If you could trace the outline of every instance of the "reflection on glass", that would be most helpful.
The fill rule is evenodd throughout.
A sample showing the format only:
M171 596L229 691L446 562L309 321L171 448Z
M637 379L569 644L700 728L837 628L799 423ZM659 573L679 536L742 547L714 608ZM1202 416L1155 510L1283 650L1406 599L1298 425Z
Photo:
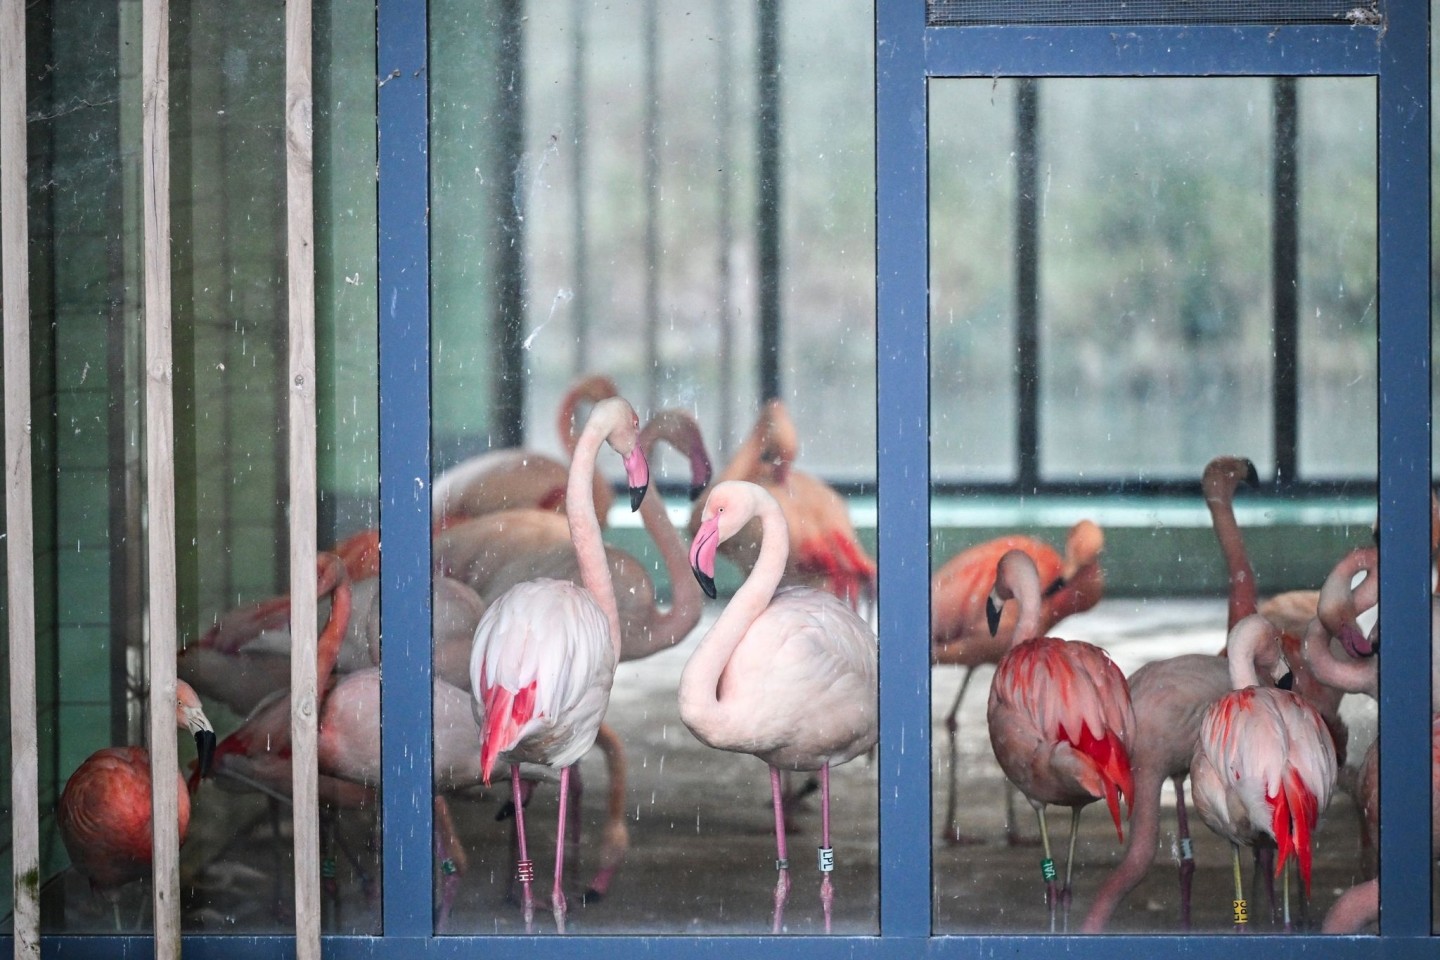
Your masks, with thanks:
M283 11L181 4L171 14L171 78L175 437L181 676L195 687L230 759L195 790L181 864L184 930L265 932L292 930L288 760L277 733L252 752L266 699L278 695L288 733L288 607L275 601L288 587ZM50 43L45 61L32 60L32 182L38 257L33 260L39 330L54 331L36 350L58 417L38 422L37 441L53 452L38 472L42 565L57 572L38 598L44 696L41 805L56 804L68 776L96 749L146 740L143 423L139 16L134 4L87 5L37 4L30 12ZM316 184L321 525L322 550L374 524L376 446L374 328L374 139L374 19L336 16L322 3L316 10ZM328 802L323 853L335 876L323 921L326 932L355 933L378 930L373 786L321 782ZM113 933L151 928L148 870L120 889L114 907L70 867L53 818L45 818L45 931ZM334 675L370 661L358 620ZM351 565L357 608L368 590L359 566ZM189 777L196 747L181 739L182 773ZM337 613L331 637L347 637ZM332 620L327 587L321 621ZM323 576L335 581L338 560Z
M485 785L468 662L478 603L498 619L507 587L542 576L583 580L564 510L569 464L596 456L595 501L619 602L621 656L595 746L572 767L564 869L568 932L822 932L828 924L812 842L822 835L818 772L782 776L783 819L804 833L803 854L790 836L790 893L782 918L773 916L777 850L766 748L715 735L706 746L680 715L680 675L755 560L754 524L724 543L714 563L718 600L705 600L688 555L707 495L687 499L715 475L761 482L777 492L790 524L785 582L802 580L873 615L873 501L854 494L874 479L873 14L867 5L828 11L649 3L598 4L581 0L499 22L460 3L433 12L448 28L432 35L432 297L436 562L436 784L443 812L437 845L459 870L442 884L440 933L554 931L550 895L559 810L555 768L522 768L527 854L534 863L535 919L527 926L517 880L510 765L498 755ZM832 931L870 934L878 930L876 780L861 738L834 753L831 777ZM616 392L636 409L653 481L637 514L631 512L619 455L580 436L589 416ZM826 711L814 690L783 735ZM737 668L720 698L754 690ZM766 91L762 80L773 57L783 80ZM451 595L455 617L442 620L441 594Z
M932 403L938 421L967 408L983 444L937 430L933 451L932 659L934 672L935 787L934 919L938 932L1157 931L1317 930L1341 893L1375 871L1357 785L1375 726L1373 695L1342 699L1327 652L1365 670L1376 578L1350 580L1372 566L1373 498L1322 494L1305 481L1374 477L1374 384L1375 93L1371 80L1151 80L941 81L931 85ZM1251 701L1271 696L1305 720L1312 743L1289 758L1297 767L1284 798L1303 823L1276 845L1224 824L1223 790L1269 757L1257 733L1230 754L1245 757L1245 770L1204 760L1206 735L1252 728ZM993 496L964 498L939 492L981 478L1001 481ZM967 329L1000 354L970 375ZM1259 654L1220 659L1232 624L1231 643L1251 642ZM1342 562L1329 587L1330 614L1316 620L1318 588ZM1227 701L1227 691L1253 682L1268 691ZM1286 869L1251 865L1265 847ZM1293 695L1271 686L1287 671L1295 676ZM1022 642L1045 634L1071 641L1061 645ZM1361 620L1339 614L1351 598ZM1086 810L1070 834L1070 810Z

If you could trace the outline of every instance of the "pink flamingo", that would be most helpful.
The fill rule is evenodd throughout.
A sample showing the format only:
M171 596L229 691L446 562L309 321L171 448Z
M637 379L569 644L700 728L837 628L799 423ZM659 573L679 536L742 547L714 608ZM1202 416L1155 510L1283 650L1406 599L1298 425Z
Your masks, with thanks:
M470 666L472 691L483 712L481 760L482 777L488 784L497 761L510 762L520 860L518 866L527 930L534 919L533 872L525 836L520 763L529 762L560 768L560 804L552 908L558 929L563 931L566 905L562 887L566 809L571 767L595 743L622 647L619 616L594 504L589 498L599 445L606 440L623 457L633 508L638 508L648 485L648 466L638 442L638 421L629 403L618 397L601 401L593 409L570 464L565 506L584 581L583 589L568 581L541 579L518 584L494 600L477 627Z
M119 898L121 887L150 874L152 865L152 801L150 755L145 748L128 746L101 749L88 757L69 777L58 802L57 821L63 843L74 867L89 880L91 889L111 902L117 930L121 929ZM194 690L185 682L177 681L176 725L194 734L200 770L207 770L215 747L215 733ZM182 775L177 770L179 841L184 844L190 817L190 795Z
M791 467L799 450L798 435L783 403L776 398L766 402L754 427L717 480L746 480L764 487L777 501L786 518L790 543L783 583L809 585L832 593L854 606L864 597L873 597L876 565L859 541L843 498L819 478ZM723 554L747 574L752 568L759 552L759 527L754 525L728 542ZM688 524L692 535L699 528L702 508L698 503Z
M432 490L432 516L438 527L445 527L458 520L513 508L534 507L559 514L563 511L568 469L564 462L536 451L517 448L494 450L472 457L448 469L435 479ZM573 457L577 439L576 414L582 402L593 404L620 394L614 381L603 375L591 375L574 384L562 400L557 419L559 437L568 457ZM612 498L610 486L598 475L593 482L593 495L601 525L605 525Z
M518 583L543 576L583 583L579 560L563 517L538 510L509 510L460 522L437 534L435 546L436 569L464 579L489 597L496 597ZM615 546L604 548L617 598L621 630L621 662L639 659L669 648L684 639L698 623L703 609L700 590L690 574L686 552L658 494L645 496L640 507L642 522L660 551L672 589L668 610L658 606L655 585L645 564ZM585 903L605 896L630 844L624 813L626 767L621 740L609 725L602 725L597 744L604 754L609 777L608 812L600 848L600 867L584 894ZM639 445L649 463L657 444L663 440L688 459L692 495L709 485L712 465L697 420L685 411L665 408L651 417L640 431ZM579 780L577 771L572 773L572 785Z
M1019 549L1031 556L1045 585L1039 631L1046 632L1067 616L1093 608L1103 595L1104 579L1098 560L1105 541L1100 527L1084 519L1069 529L1064 558L1046 542L1022 535L1003 536L968 548L953 556L933 575L931 583L931 665L957 665L966 671L946 719L950 761L944 837L950 844L976 842L961 834L957 820L958 764L958 712L977 665L998 662L1011 645L1016 616L1007 613L994 635L989 631L985 605L994 586L997 563L1008 550ZM1006 839L1012 847L1025 841L1019 835L1014 816L1014 786L1006 780Z
M1330 798L1336 779L1336 757L1333 742L1318 711L1292 691L1260 685L1253 661L1258 648L1278 640L1278 629L1259 614L1244 618L1228 633L1227 648L1232 691L1207 708L1191 765L1192 790L1196 809L1213 831L1231 842L1235 884L1235 919L1237 931L1249 923L1240 868L1239 847L1269 840L1279 845L1276 872L1283 877L1284 925L1290 929L1288 860L1294 856L1306 893L1310 886L1311 836Z
M1088 643L1040 636L1041 584L1034 562L1021 550L1004 553L998 564L989 617L992 627L998 627L1003 603L1014 598L1020 608L1010 650L1000 659L992 683L986 717L993 749L1005 774L1029 800L1037 814L1044 853L1042 866L1053 933L1057 901L1067 924L1078 821L1085 804L1104 798L1123 842L1120 801L1129 802L1134 792L1129 753L1135 722L1129 692L1123 675L1102 649ZM1048 803L1073 808L1065 882L1058 894L1045 814Z
M705 501L689 562L706 594L713 598L716 549L756 517L761 525L759 553L746 578L686 664L680 680L679 704L681 719L700 741L718 749L754 754L769 765L776 829L778 878L771 929L780 932L790 884L780 780L780 770L819 770L822 811L821 896L827 933L830 929L832 906L829 773L831 765L843 763L869 750L877 741L877 647L872 629L849 607L827 592L801 586L776 592L784 573L791 540L782 508L768 491L752 482L718 482Z

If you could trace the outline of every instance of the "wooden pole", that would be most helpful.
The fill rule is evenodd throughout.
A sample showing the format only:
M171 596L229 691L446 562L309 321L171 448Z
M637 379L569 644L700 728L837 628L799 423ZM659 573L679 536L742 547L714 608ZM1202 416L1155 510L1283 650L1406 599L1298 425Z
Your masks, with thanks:
M171 245L170 192L168 0L144 0L142 8L142 157L146 390L145 401L147 546L149 643L149 743L151 767L153 843L153 904L156 958L180 958L178 798L177 783L178 752L175 737L177 618L175 519L173 375L170 249Z
M34 611L33 519L30 421L27 152L24 0L0 0L0 254L3 258L3 322L6 506L11 747L12 757L12 828L14 956L17 960L38 960L40 954L38 753Z
M290 535L292 761L296 939L296 960L320 960L320 873L317 742L318 705L316 648L317 590L316 424L312 92L312 12L309 0L289 0L286 5L286 135L289 362L289 451Z

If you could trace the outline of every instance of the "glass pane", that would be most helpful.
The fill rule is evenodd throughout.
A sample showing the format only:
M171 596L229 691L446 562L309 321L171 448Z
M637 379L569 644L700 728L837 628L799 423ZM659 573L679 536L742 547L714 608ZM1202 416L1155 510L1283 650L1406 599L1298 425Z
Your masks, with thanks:
M432 7L432 107L433 355L437 670L436 781L455 830L436 841L458 868L436 926L441 933L549 932L557 824L559 751L522 770L528 859L534 860L536 916L528 925L518 902L512 820L510 769L502 720L526 708L525 682L503 695L500 666L470 672L476 598L489 609L474 646L494 650L509 587L543 576L583 579L562 510L572 435L617 390L663 442L647 450L653 484L639 516L631 512L619 455L598 446L599 489L570 506L583 513L593 499L614 570L624 644L603 718L589 712L573 743L584 792L572 792L563 882L569 932L770 933L777 855L768 766L732 736L701 743L680 711L680 678L754 559L720 548L717 601L704 601L687 555L705 497L690 503L690 487L706 482L695 431L716 471L769 482L791 518L789 580L799 578L858 602L866 610L873 551L874 403L873 11L870 4L754 6L576 2L502 14L455 2ZM876 780L862 741L833 772L834 933L878 930ZM792 795L791 890L780 927L791 932L821 932L827 926L812 843L822 832L813 756L800 756L781 786ZM820 482L839 484L824 517L801 517L792 509ZM485 785L475 699L494 741L490 783ZM862 739L875 710L872 685L856 692ZM807 701L785 736L830 710ZM768 58L780 66L773 98L761 89ZM440 620L440 595L454 596L455 620ZM536 672L534 698L550 697L544 674Z
M976 466L954 457L955 443L937 427L932 452L932 649L934 749L934 920L936 932L1231 932L1240 900L1250 930L1281 930L1287 893L1291 929L1315 932L1340 895L1376 869L1357 786L1376 725L1373 692L1343 695L1326 669L1331 631L1360 645L1373 621L1369 552L1374 505L1375 407L1345 417L1356 439L1344 458L1326 462L1306 433L1333 429L1322 413L1374 380L1375 83L1370 79L1254 79L932 81L931 88L932 408L1024 422L1026 379L1037 375L1034 439L1019 426ZM1228 668L1253 662L1255 682L1307 717L1319 771L1310 787L1324 820L1307 826L1308 887L1288 857L1273 916L1263 868L1252 866L1255 837L1241 835L1239 893L1230 835L1212 827L1225 778L1207 774L1201 718L1247 677ZM989 349L1008 351L970 377L953 302L1018 303L996 319ZM1354 592L1361 632L1351 636L1334 617L1316 620L1318 589L1335 569L1330 597ZM943 493L948 480L988 473L1010 485L983 499ZM1341 475L1363 481L1342 495L1318 492L1277 467L1298 461L1302 477ZM1265 253L1281 243L1287 219L1296 231L1291 273ZM1232 645L1251 635L1260 655L1220 658L1233 619ZM1284 281L1299 291L1288 329L1273 289ZM1333 368L1346 343L1348 376L1335 383L1310 371ZM1023 468L1028 458L1052 493L1033 494ZM966 190L1003 198L1007 211L964 200ZM1298 409L1276 387L1299 374ZM1189 839L1181 835L1176 777L1184 789ZM1034 346L1026 345L1024 305L1034 304ZM1072 855L1069 812L1084 809ZM1235 754L1257 764L1265 751L1252 744ZM1286 672L1294 674L1294 694L1272 690ZM966 188L954 179L988 157ZM1056 910L1047 907L1048 871L1054 870ZM984 609L993 595L999 615L992 630ZM1073 642L1060 646L1030 640L1046 634ZM1192 893L1182 908L1181 861ZM1275 626L1241 618L1259 609ZM1329 191L1333 175L1359 182ZM1027 217L1038 241L1026 252ZM1292 201L1275 184L1294 181Z
M288 734L288 607L254 606L288 589L287 303L286 299L283 8L173 5L170 23L176 523L179 589L180 676L196 688L222 744L213 776L195 788L182 854L183 929L212 933L293 930L289 763L282 733L245 739L263 726L261 700L277 693ZM66 781L101 747L144 744L146 698L143 396L139 4L33 4L27 17L46 54L31 60L32 228L38 231L31 277L41 371L38 408L51 403L56 416L37 419L42 542L38 568L56 571L39 585L44 745L41 806L61 807ZM375 522L374 21L321 3L315 14L316 231L322 548ZM61 829L59 816L44 819L46 931L115 933L151 929L149 868ZM378 930L373 789L355 784L338 792L361 805L327 810L324 856L338 863L324 921L326 932L361 933ZM189 775L197 749L181 737L182 772Z

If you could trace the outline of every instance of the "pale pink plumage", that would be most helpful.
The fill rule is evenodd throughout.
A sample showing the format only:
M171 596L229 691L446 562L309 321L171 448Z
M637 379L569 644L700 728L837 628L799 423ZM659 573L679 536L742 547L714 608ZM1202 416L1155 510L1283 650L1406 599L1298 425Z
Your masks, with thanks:
M716 484L705 502L690 554L691 565L705 590L713 597L716 548L758 516L761 526L760 549L753 568L686 664L680 680L679 703L681 719L700 741L719 749L753 754L770 765L780 867L772 926L778 932L790 883L779 784L779 770L821 770L822 848L829 848L829 766L850 760L871 748L878 738L877 649L873 631L851 608L829 593L803 586L778 590L789 548L785 517L772 494L751 482L729 481ZM828 929L833 893L827 872L820 889Z
M607 441L624 457L633 506L638 506L648 484L648 467L638 443L638 423L632 407L620 397L597 403L578 442L569 470L565 509L584 584L582 589L569 581L541 580L516 585L494 600L476 628L470 664L471 688L482 715L481 775L488 781L496 761L511 762L527 926L534 915L519 785L519 763L529 761L561 768L561 811L552 904L558 926L562 926L566 908L562 890L564 825L570 766L594 744L606 706L620 652L621 634L613 586L594 506L588 499L599 446Z
M1195 807L1212 830L1232 843L1237 882L1236 899L1244 899L1239 884L1239 847L1267 838L1278 844L1277 875L1281 875L1288 860L1294 856L1307 891L1310 883L1311 838L1335 785L1337 764L1333 742L1320 714L1299 696L1287 690L1259 686L1253 660L1257 647L1276 641L1277 629L1259 614L1243 618L1228 634L1227 645L1232 691L1207 709L1190 769Z

